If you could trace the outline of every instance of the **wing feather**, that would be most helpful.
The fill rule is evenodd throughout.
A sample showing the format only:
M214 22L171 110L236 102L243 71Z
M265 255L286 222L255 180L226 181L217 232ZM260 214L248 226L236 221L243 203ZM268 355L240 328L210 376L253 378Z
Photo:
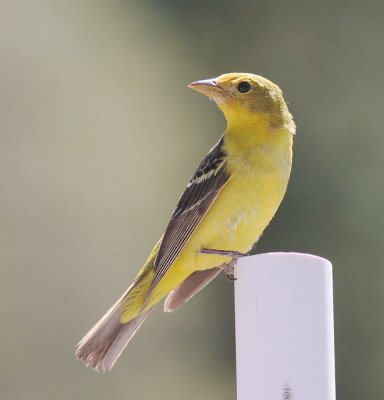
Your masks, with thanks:
M223 136L202 160L193 176L192 176L173 213L162 240L154 265L155 275L147 296L149 298L154 288L162 278L176 259L202 219L212 205L229 178L228 174L225 167L225 153L223 150Z

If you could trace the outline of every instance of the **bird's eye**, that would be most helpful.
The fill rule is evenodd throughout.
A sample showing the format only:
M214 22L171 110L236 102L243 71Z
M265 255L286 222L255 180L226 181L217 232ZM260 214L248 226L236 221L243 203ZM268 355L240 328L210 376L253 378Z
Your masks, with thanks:
M237 88L239 92L245 94L243 93L248 93L251 89L252 88L250 83L246 81L241 81L237 86Z

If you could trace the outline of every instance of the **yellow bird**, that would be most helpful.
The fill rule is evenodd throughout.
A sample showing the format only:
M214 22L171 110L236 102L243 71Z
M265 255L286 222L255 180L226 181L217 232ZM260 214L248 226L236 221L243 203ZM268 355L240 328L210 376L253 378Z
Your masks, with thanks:
M217 104L226 118L227 128L217 143L203 159L190 179L173 213L163 236L155 246L147 261L129 288L77 345L76 356L97 371L110 370L130 340L147 317L154 305L167 296L163 311L172 312L204 287L223 270L229 279L233 279L233 267L237 258L249 252L273 217L286 191L292 165L292 146L295 125L278 86L263 77L246 73L229 73L213 79L192 82L189 87L207 96Z

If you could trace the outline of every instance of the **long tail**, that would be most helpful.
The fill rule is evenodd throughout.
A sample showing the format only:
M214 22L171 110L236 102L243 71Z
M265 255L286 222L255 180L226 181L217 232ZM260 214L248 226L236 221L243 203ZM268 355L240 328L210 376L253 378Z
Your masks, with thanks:
M99 372L109 371L113 366L133 336L150 313L152 309L145 310L128 322L123 324L119 321L126 306L127 297L133 288L131 287L123 295L106 313L100 320L84 337L78 344L76 350L75 354L78 359L84 361L87 366L89 366Z
M84 361L86 365L100 372L109 371L113 366L131 339L151 312L152 308L145 308L144 303L148 290L153 278L153 266L156 255L161 242L161 238L154 248L144 266L136 277L135 281L120 298L90 330L77 345L75 354L78 359Z

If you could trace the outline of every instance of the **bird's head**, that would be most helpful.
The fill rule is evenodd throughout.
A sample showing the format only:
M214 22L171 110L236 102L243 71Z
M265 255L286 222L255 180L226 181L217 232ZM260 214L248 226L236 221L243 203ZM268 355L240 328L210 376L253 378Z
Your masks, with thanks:
M215 102L222 111L229 125L254 123L263 121L271 127L277 129L286 128L293 133L295 129L292 117L283 98L282 92L280 88L272 82L260 76L247 73L228 73L220 76L216 78L197 81L187 85L191 88L207 96Z

